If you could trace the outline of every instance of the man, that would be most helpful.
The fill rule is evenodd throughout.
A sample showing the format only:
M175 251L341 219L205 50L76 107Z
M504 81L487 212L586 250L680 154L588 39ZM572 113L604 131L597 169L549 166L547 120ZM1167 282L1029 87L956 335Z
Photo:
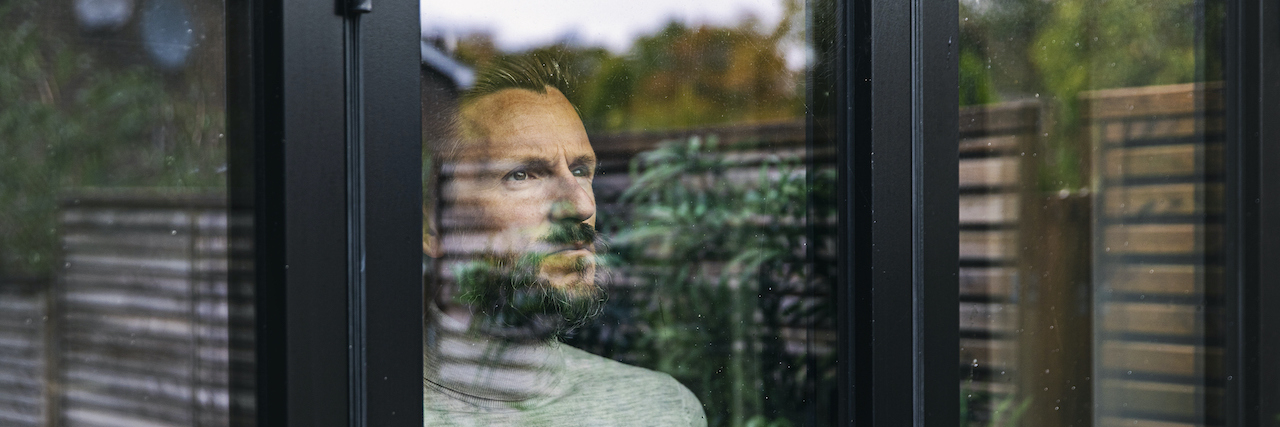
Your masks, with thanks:
M440 272L433 301L428 304L424 343L424 414L427 425L492 426L706 426L701 404L686 388L667 375L615 362L560 343L556 338L598 313L603 303L595 232L596 208L592 185L597 160L578 114L566 96L573 89L558 63L545 57L526 61L504 63L480 76L475 86L464 94L445 138L431 149L440 177L438 198L428 197L423 252L440 262L456 261Z

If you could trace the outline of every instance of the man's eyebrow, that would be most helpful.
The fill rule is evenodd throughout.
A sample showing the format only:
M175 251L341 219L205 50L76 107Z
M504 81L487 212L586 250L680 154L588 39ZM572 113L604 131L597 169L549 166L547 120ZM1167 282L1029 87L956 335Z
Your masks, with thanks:
M573 165L589 165L593 170L598 168L598 159L593 155L583 155L574 159L570 164Z
M551 162L543 158L535 157L525 157L527 158L516 159L508 163L503 162L505 166L510 167L518 166L535 170L549 170L553 167Z

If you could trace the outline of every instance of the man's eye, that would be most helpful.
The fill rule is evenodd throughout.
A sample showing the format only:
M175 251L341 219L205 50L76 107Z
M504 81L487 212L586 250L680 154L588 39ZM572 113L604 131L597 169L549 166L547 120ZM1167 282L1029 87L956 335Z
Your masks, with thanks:
M572 170L573 175L579 177L584 177L589 176L589 174L586 168L576 168Z
M509 179L518 181L522 181L528 179L528 174L522 171L518 171L510 174Z

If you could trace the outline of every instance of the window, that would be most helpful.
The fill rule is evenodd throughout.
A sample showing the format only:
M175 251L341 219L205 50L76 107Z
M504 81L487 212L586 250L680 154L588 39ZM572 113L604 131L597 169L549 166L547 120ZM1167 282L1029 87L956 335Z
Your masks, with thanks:
M12 0L0 7L0 365L0 425L419 425L471 410L515 424L668 419L677 424L782 425L1265 425L1276 419L1275 294L1276 151L1262 142L1273 140L1277 11L1264 2L777 0L699 2L495 4L435 1ZM643 396L606 405L599 396Z
M165 0L146 1L107 0L63 2L9 1L0 11L0 157L0 323L0 424L11 426L78 425L226 425L240 420L232 409L231 389L244 385L229 373L234 365L253 357L252 348L239 345L251 335L252 300L228 288L229 266L237 246L230 241L227 198L228 158L224 8L221 2Z
M425 422L531 425L558 425L572 420L613 424L636 418L663 425L829 425L835 422L838 362L835 291L837 268L836 151L830 128L833 58L817 44L831 36L809 20L832 5L791 1L745 1L716 4L647 4L423 3L423 97L427 308L424 385Z

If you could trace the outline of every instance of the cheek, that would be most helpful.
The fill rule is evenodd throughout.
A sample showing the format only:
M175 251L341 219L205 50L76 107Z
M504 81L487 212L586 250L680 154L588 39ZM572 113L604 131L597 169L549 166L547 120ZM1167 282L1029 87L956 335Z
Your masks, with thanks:
M522 230L540 226L545 215L539 213L540 207L533 198L508 195L504 195L500 197L486 197L481 210L483 222L487 224L494 230Z

